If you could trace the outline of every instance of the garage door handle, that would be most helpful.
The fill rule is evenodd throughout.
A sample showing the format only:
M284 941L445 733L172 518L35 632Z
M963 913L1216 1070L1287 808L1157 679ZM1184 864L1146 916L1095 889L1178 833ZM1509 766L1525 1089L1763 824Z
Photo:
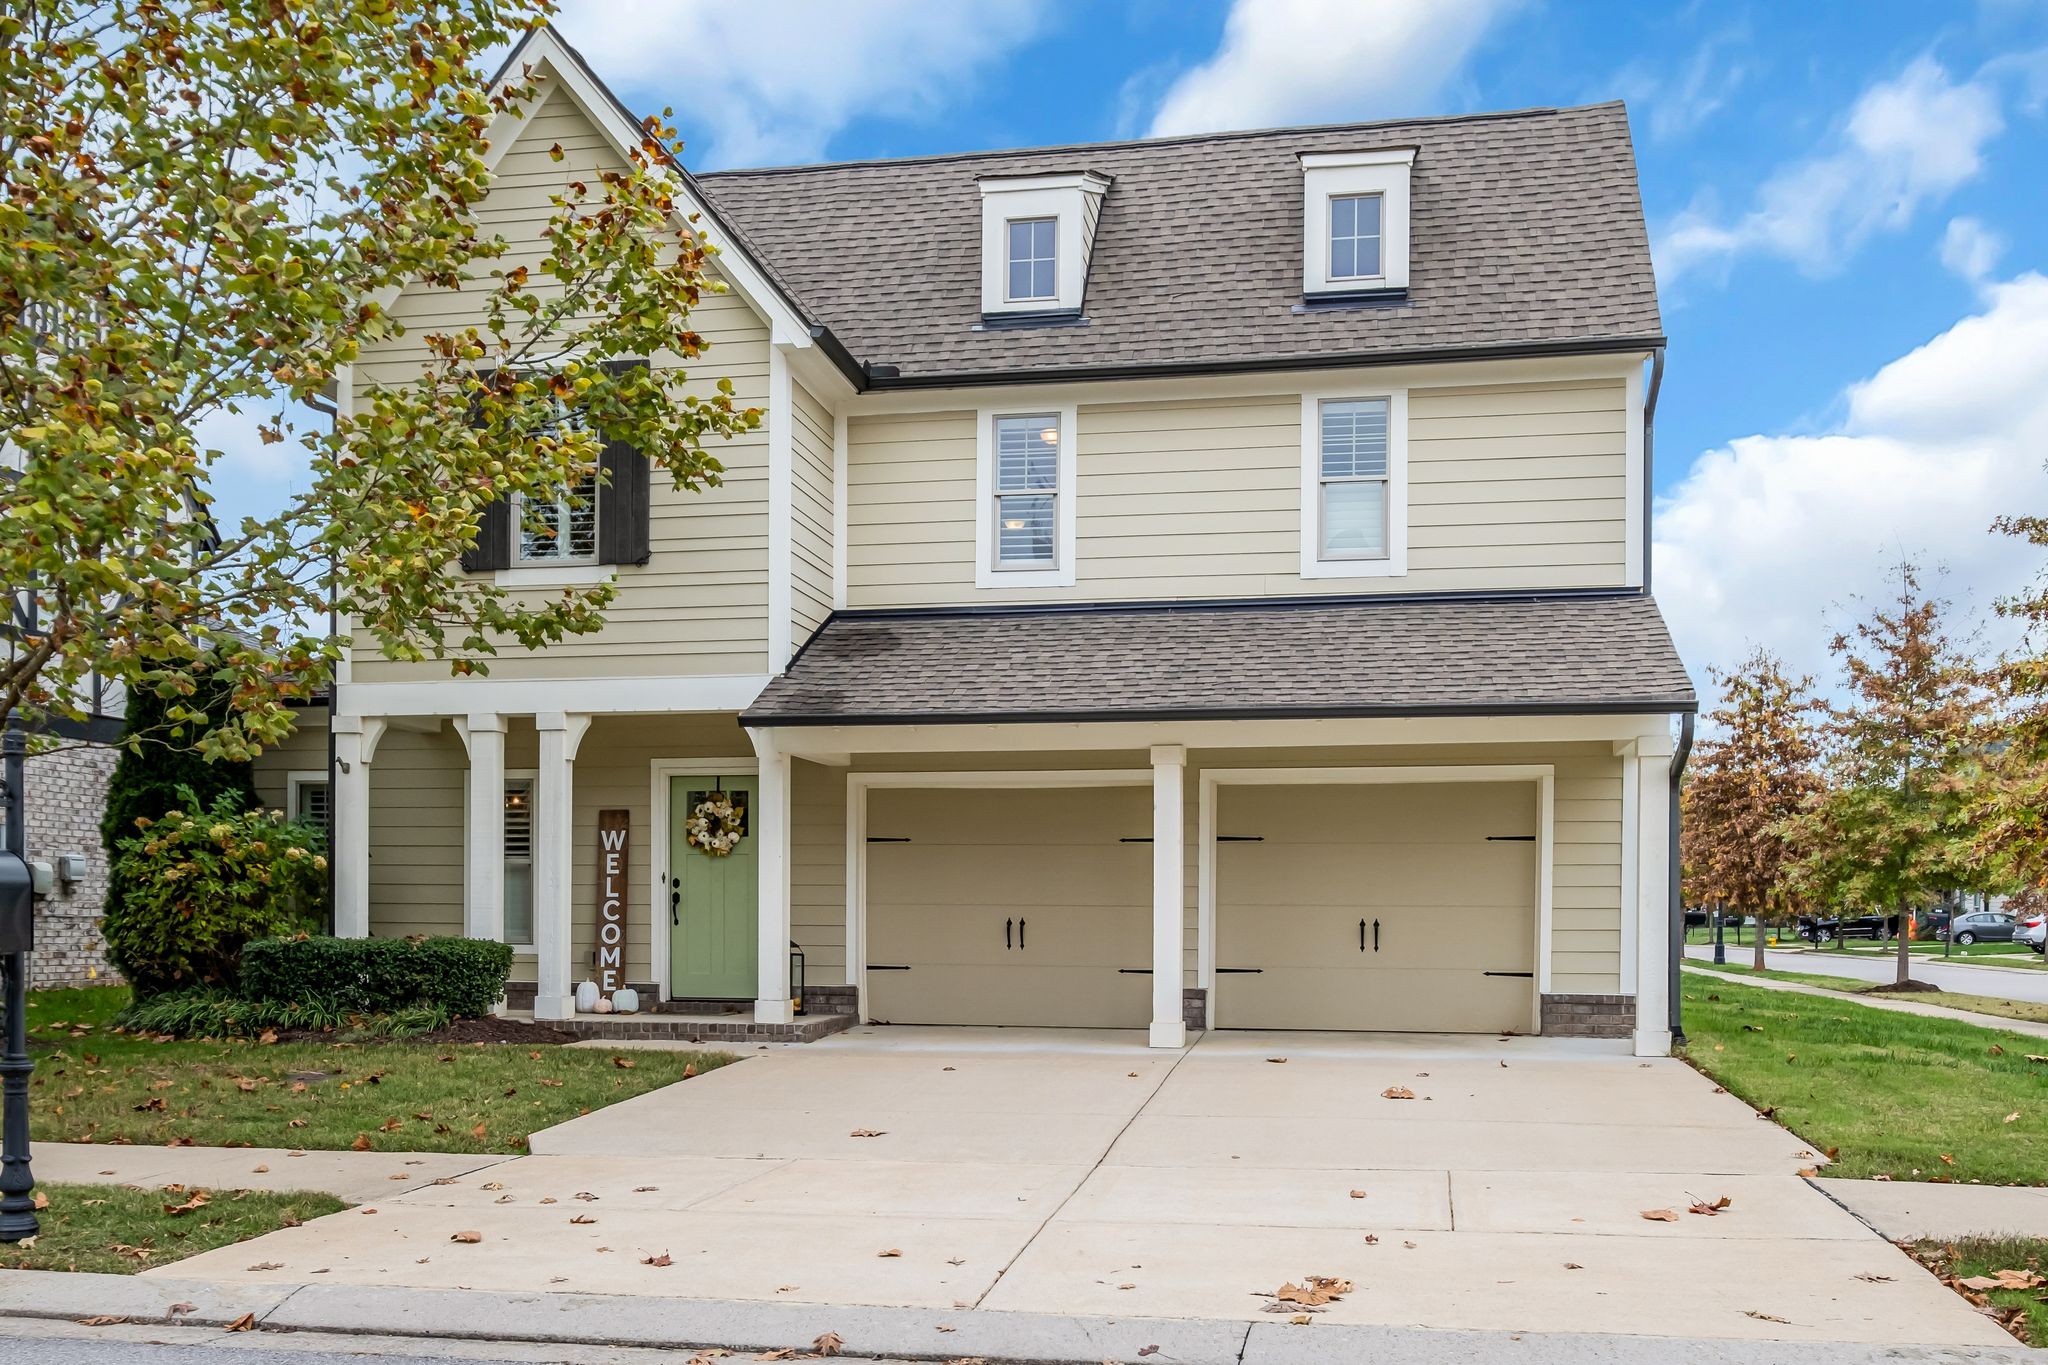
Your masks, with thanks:
M1017 922L1018 941L1018 948L1021 950L1025 948L1025 936L1026 920L1020 917Z
M1006 918L1005 925L1005 944L1006 950L1012 949L1012 933L1014 922L1014 918Z
M1362 953L1366 951L1366 922L1362 917L1358 924L1359 934L1359 951Z
M1373 936L1373 949L1374 953L1378 953L1380 949L1379 941L1380 937L1380 923L1376 918L1372 924Z
M1217 974L1260 974L1264 970L1259 968L1225 967L1216 967Z

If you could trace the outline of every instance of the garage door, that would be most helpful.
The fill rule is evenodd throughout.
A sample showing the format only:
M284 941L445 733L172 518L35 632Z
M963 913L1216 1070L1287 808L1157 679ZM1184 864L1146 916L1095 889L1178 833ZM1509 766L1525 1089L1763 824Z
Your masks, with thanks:
M869 794L867 900L868 1011L872 1019L894 1023L1144 1027L1150 1019L1150 842L1124 842L1150 836L1150 790L1121 788L872 790Z
M1533 1022L1537 805L1534 783L1390 785L1223 786L1218 802L1216 1024L1236 1028L1455 1032L1528 1031Z

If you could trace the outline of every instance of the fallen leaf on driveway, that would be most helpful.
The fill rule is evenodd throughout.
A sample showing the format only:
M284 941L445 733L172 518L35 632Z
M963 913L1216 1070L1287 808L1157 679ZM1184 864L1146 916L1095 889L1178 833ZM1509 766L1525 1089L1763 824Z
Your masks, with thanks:
M855 1129L848 1135L853 1138L872 1138L885 1135L887 1130Z
M1383 1097L1392 1100L1413 1100L1416 1096L1411 1089L1400 1086L1391 1086L1381 1092Z
M1274 1296L1277 1302L1316 1307L1332 1302L1351 1292L1353 1287L1351 1281L1329 1276L1306 1276L1300 1285L1290 1282L1284 1283Z
M878 1258L900 1258L902 1254L899 1248L887 1248L876 1253Z
M226 1330L233 1332L247 1332L255 1329L255 1316L253 1312L248 1312L235 1319L226 1325ZM268 1041L275 1042L275 1034L266 1036Z
M843 1339L835 1332L828 1331L821 1334L814 1340L812 1349L815 1354L821 1356L836 1356L843 1344Z
M274 1270L283 1268L282 1263L272 1262L261 1262L250 1265L247 1269L251 1272L258 1272Z
M1724 1196L1711 1202L1703 1201L1694 1202L1688 1209L1689 1213L1709 1216L1715 1216L1732 1205L1732 1199Z
M641 1264L658 1267L666 1267L672 1265L672 1257L665 1252L659 1255L641 1258Z
M633 1192L637 1193L650 1192L657 1192L660 1187L648 1186L635 1187Z
M598 1221L593 1217L579 1214L573 1217L569 1220L572 1225L589 1225L594 1224Z
M175 1317L185 1315L196 1311L196 1305L188 1302L181 1302L170 1305L165 1311L165 1317Z
M268 1173L269 1169L268 1164L260 1164L252 1168L251 1173L258 1173L256 1174Z
M1640 1215L1643 1219L1651 1221L1670 1222L1674 1223L1680 1221L1679 1215L1673 1210L1669 1209L1642 1210Z
M1782 1324L1788 1324L1790 1320L1756 1310L1744 1310L1745 1316L1758 1320Z
M127 1317L115 1315L99 1315L77 1320L78 1325L94 1327L123 1324L128 1321Z
M1881 1283L1892 1282L1892 1276L1871 1272L1857 1272L1854 1277L1860 1280L1873 1283Z
M481 1243L483 1237L480 1231L470 1230L456 1231L449 1239L453 1242L467 1244L476 1244Z
M1353 1199L1363 1199L1367 1197L1367 1191L1360 1189L1354 1189L1349 1191L1349 1197Z
M1578 1263L1566 1262L1563 1267L1567 1270L1579 1270L1584 1268Z
M1279 1064L1285 1064L1289 1059L1285 1057L1269 1057L1265 1059L1268 1063Z
M760 1361L776 1361L797 1359L797 1352L792 1348L783 1348L776 1350L766 1351L757 1355L753 1358Z

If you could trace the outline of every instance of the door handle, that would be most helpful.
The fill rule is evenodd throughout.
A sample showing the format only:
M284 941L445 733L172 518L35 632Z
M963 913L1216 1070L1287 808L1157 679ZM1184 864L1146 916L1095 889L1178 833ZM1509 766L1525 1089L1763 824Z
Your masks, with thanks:
M1363 954L1366 950L1366 922L1362 917L1358 924L1359 934L1359 951Z
M680 879L672 877L670 898L672 926L679 926Z
M1013 919L1006 917L1005 926L1005 944L1006 950L1012 949L1012 939Z
M1025 932L1026 920L1020 917L1017 923L1018 937L1017 941L1019 950L1025 949Z
M1379 952L1380 948L1379 942L1380 932L1380 921L1376 919L1372 923L1373 939L1373 950L1375 954Z

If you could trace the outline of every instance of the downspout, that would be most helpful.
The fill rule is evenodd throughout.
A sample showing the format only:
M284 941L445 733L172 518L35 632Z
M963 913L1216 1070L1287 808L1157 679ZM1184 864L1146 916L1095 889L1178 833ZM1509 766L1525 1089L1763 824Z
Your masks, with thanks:
M1643 592L1650 595L1652 579L1654 479L1654 437L1655 417L1665 369L1665 347L1659 344L1652 353L1651 373L1644 404L1643 421L1644 469L1642 475L1643 501Z
M1682 777L1693 742L1696 717L1694 712L1682 713L1680 734L1670 768L1668 853L1669 874L1669 967L1668 1006L1670 1030L1674 1046L1684 1044L1680 987L1684 934L1682 899L1681 830L1681 791Z

